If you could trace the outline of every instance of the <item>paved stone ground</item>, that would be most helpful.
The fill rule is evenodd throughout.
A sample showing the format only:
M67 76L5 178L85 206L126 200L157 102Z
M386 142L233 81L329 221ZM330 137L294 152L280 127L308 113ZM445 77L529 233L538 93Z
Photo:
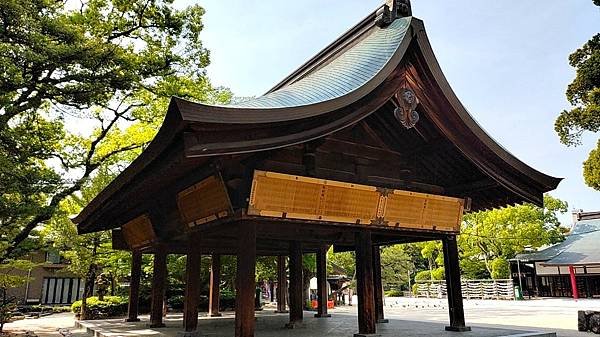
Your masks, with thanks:
M349 337L358 331L356 318L355 314L334 311L331 318L312 318L312 312L305 312L304 324L294 329L285 329L284 325L288 320L288 316L284 314L275 314L270 310L257 313L256 328L256 337ZM378 334L382 337L395 337L399 336L414 337L438 336L443 337L494 337L520 335L531 331L531 329L520 330L503 328L473 326L473 331L458 334L454 332L448 332L444 330L445 324L436 322L412 321L391 319L388 324L378 324ZM167 337L176 336L178 332L182 331L182 315L169 315L165 323L168 327L159 329L147 329L148 317L142 315L142 322L126 323L121 319L81 322L81 324L96 332L100 336L104 337L123 336ZM200 318L199 326L202 336L220 337L233 336L234 317L232 313L225 313L223 317L217 319L211 318Z
M520 330L533 330L556 331L558 336L565 337L592 337L596 335L576 331L577 327L577 310L600 310L600 300L544 299L542 300L510 301L476 300L465 300L465 312L467 323L472 326L479 326ZM395 320L400 320L437 323L441 327L448 322L447 305L446 299L429 299L387 298L385 311L388 318ZM58 328L69 328L76 333L72 336L85 337L81 330L73 330L74 320L72 314L56 314L51 316L35 319L30 319L7 324L6 329L24 331L28 330L36 332L40 337L59 337ZM348 334L339 336L351 336L356 330L356 306L350 307L340 307L331 312L336 320L341 317L341 323L329 323L315 336L337 337L331 332L336 329L346 329ZM172 332L178 331L181 324L181 315L173 314L168 317L167 323L172 326ZM276 336L295 336L283 334L294 332L279 329L282 324L275 320ZM225 321L212 323L217 325L230 324L225 316ZM438 328L434 335L442 335L443 328ZM142 333L154 334L149 328ZM305 317L309 318L313 315L307 311ZM280 319L286 321L286 316L282 315ZM209 332L210 326L206 326L205 331ZM122 336L133 336L139 334L130 334ZM323 324L316 320L314 324ZM209 324L202 320L202 325ZM261 322L259 317L259 328Z
M39 337L59 337L67 335L72 332L72 337L85 337L89 336L84 329L78 329L74 328L74 321L75 323L74 315L70 313L61 313L59 314L55 314L37 319L29 319L19 320L5 325L5 331L16 334L32 331ZM58 332L60 328L63 333Z
M466 323L471 325L533 329L548 331L556 331L558 336L570 337L575 336L586 336L591 337L595 335L577 331L577 310L600 310L600 299L584 299L576 301L568 298L549 298L520 301L484 300L464 300ZM388 317L409 320L425 320L437 322L448 322L447 299L403 298L386 298L385 312ZM344 307L343 310L350 310L355 313L356 308Z

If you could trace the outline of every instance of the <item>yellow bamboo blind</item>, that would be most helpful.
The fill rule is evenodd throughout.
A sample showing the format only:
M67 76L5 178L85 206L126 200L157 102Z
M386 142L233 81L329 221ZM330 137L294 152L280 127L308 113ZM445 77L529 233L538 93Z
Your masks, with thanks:
M221 218L231 214L231 205L226 188L220 176L216 175L207 178L178 193L177 200L179 212L184 223L191 227Z
M254 177L250 201L249 214L292 218L358 223L367 223L376 217L379 194L374 187L289 175L270 172L256 171Z
M385 190L370 186L262 171L255 171L248 211L249 215L343 222L348 223L372 224L419 229L450 231L458 231L462 220L463 208L463 199L399 190Z
M122 234L125 240L130 248L138 248L153 242L156 238L150 219L147 215L142 215L128 222L122 226Z
M462 220L463 208L463 200L449 197L398 190L394 190L385 197L385 207L382 215L383 221L392 226L449 231L458 231Z

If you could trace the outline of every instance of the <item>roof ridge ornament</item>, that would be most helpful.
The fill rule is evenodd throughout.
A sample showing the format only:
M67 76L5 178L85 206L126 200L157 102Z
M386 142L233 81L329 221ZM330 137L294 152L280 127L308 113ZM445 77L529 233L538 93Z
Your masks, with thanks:
M376 25L380 27L384 27L390 24L397 18L401 17L412 16L412 12L410 2L410 0L386 0L385 4L378 9L376 13L376 17L375 21Z
M393 97L391 101L396 107L394 110L394 115L397 120L407 129L413 128L419 120L419 115L416 109L419 102L415 94L411 89L407 88L403 88L396 92Z

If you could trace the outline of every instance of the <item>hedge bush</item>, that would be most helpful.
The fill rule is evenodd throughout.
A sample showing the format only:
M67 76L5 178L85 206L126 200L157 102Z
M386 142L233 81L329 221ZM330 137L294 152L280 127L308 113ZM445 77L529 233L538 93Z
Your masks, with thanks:
M386 297L402 297L403 295L402 291L401 291L398 289L391 289L384 292L384 293Z
M128 298L119 296L105 296L104 301L100 301L97 297L93 297L87 298L88 319L103 319L105 318L122 316L127 313L128 302ZM74 302L71 306L71 311L77 314L80 313L82 302L81 300Z

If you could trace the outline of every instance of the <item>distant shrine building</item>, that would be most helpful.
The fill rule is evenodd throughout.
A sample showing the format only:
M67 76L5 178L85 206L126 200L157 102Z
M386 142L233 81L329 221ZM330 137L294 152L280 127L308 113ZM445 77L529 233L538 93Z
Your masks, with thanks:
M600 211L590 212L574 211L573 216L573 226L564 241L539 251L529 253L519 254L511 262L511 268L515 284L521 284L526 296L551 297L600 298Z
M328 317L326 302L326 252L332 245L335 251L356 251L359 335L375 333L379 322L384 322L379 254L381 246L439 239L443 244L449 308L449 330L460 331L469 330L464 321L457 240L463 213L527 202L542 206L543 193L555 189L561 180L539 172L520 161L493 140L471 117L449 86L432 51L422 20L412 17L409 1L388 1L262 96L235 105L212 106L173 97L160 131L141 155L128 167L75 218L80 234L112 229L114 248L133 252L129 320L136 320L141 254L154 254L151 326L163 327L162 306L165 291L167 254L187 254L186 289L183 330L190 335L199 333L197 325L200 284L200 255L212 255L212 272L210 284L210 315L218 315L220 255L237 255L235 336L254 336L255 322L254 310L256 256L278 256L279 284L290 284L278 291L278 311L289 312L289 328L311 318L303 313L302 254L316 253L319 302L317 317Z

